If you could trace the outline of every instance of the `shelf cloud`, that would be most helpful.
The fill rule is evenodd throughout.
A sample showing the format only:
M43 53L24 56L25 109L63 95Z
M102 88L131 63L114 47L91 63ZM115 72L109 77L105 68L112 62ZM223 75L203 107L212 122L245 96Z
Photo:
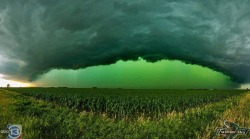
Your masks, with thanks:
M112 0L77 0L73 1L67 0L25 0L21 1L15 0L1 0L0 5L0 73L6 75L7 79L34 80L40 75L47 72L52 69L75 69L84 68L97 65L106 65L114 63L119 60L136 60L140 57L150 62L155 62L163 59L180 60L186 63L204 66L223 73L231 77L232 80L239 83L250 83L250 15L250 1L244 0L211 0L207 1L189 0L179 0L175 1L171 0L122 0L118 1Z

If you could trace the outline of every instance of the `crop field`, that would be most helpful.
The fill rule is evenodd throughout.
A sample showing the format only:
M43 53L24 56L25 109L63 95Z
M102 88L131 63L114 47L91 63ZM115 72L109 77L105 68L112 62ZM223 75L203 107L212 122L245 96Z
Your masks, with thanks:
M14 88L8 90L14 91L25 95L51 102L55 102L60 105L66 106L73 109L80 111L92 112L96 115L102 114L106 114L108 117L113 118L139 117L144 116L154 118L158 118L165 115L167 113L173 111L182 112L186 109L191 107L223 100L224 99L237 95L239 95L243 91L227 90L221 91L217 90L213 91L209 90L178 90L180 91L172 90L137 90L115 89L80 89L58 88L32 88L34 89L26 88Z
M0 121L3 125L13 121L24 125L24 136L28 138L45 138L49 137L60 138L179 138L211 138L215 136L215 128L222 126L222 120L232 120L244 126L249 126L249 94L244 90L164 90L102 89L96 88L92 89L52 88L5 88L5 90L1 90L2 100L5 98L11 100L9 105L10 109L17 118L11 119L4 121ZM227 114L227 116L231 114L231 117L225 117L225 113L240 106L241 111ZM237 116L238 120L233 118L238 112L242 116Z

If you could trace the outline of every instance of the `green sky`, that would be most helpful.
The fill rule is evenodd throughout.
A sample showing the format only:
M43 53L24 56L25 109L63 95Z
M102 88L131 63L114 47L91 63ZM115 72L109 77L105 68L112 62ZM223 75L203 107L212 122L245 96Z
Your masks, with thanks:
M191 65L183 63L179 61L171 61L165 60L159 61L155 63L149 63L142 59L137 60L139 61L119 61L114 64L110 65L90 67L85 69L77 70L52 70L48 73L44 75L38 80L35 83L39 86L50 86L83 87L118 88L164 88L173 89L196 88L231 88L235 86L235 84L231 82L229 77L222 74L213 70L196 65Z

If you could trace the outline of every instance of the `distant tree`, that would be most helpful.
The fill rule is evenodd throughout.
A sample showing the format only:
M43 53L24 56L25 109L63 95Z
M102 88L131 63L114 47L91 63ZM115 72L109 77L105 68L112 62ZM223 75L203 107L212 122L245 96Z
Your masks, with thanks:
M7 84L7 88L10 88L10 84Z

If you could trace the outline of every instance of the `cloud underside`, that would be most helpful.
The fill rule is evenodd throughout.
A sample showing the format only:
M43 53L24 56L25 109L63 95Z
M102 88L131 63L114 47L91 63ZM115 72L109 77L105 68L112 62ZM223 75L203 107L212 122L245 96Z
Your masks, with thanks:
M119 2L114 0L86 0L88 1L76 0L73 2L68 0L52 1L47 0L17 1L1 0L0 5L0 73L5 74L9 79L30 80L35 80L41 74L53 69L77 69L97 65L106 65L114 63L119 60L137 60L139 56L150 62L155 62L162 59L180 60L186 63L204 66L221 72L229 76L235 81L239 83L250 83L250 54L249 56L250 48L250 2L246 1L222 0L199 1L193 0L188 1L182 0L175 1L169 0L149 0L145 1L139 0L120 0Z

